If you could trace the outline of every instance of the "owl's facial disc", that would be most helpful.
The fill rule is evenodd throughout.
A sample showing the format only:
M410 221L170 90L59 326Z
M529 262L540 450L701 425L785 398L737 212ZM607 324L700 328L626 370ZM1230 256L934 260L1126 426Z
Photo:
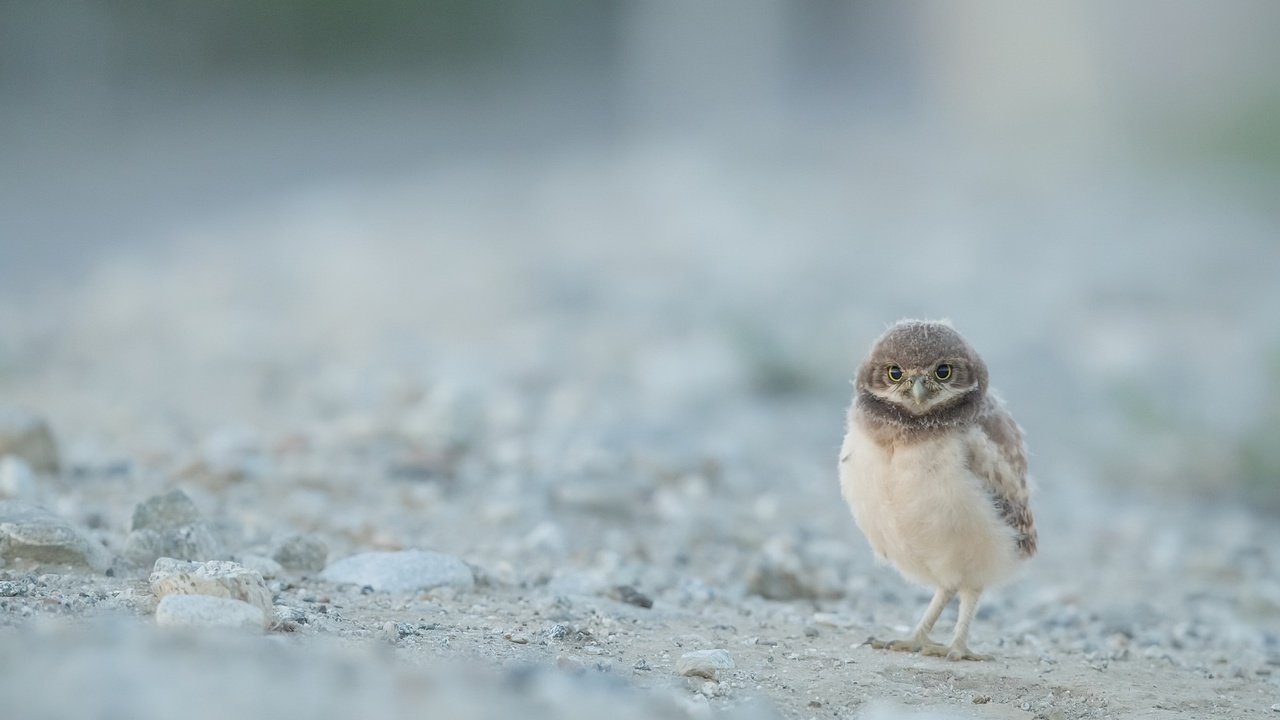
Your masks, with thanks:
M959 376L964 374L962 367L947 362L926 368L904 367L894 364L886 368L880 382L874 384L871 391L874 395L901 407L913 415L922 415L972 390L975 385L967 382L958 382Z

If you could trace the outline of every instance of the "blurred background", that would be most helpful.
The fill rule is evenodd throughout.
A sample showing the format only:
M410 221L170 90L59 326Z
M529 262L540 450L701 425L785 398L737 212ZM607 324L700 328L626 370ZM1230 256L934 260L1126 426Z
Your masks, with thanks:
M1207 7L1199 2L919 5L858 2L388 2L2 2L0 9L0 385L5 401L36 408L67 437L72 466L181 454L189 445L265 445L313 422L400 414L424 395L481 410L421 432L486 447L523 429L556 462L600 452L684 452L752 465L762 484L797 482L816 497L834 497L833 463L854 365L885 325L903 316L949 317L991 361L995 382L1027 429L1042 486L1132 488L1280 506L1280 152L1280 5L1264 0Z

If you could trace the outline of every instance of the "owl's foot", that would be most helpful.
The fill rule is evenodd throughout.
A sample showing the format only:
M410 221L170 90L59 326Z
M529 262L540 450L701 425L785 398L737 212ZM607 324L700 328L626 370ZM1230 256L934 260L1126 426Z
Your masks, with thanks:
M932 644L921 651L924 656L943 657L951 661L990 661L995 659L992 655L974 653L963 645L955 645L949 646L938 644Z
M932 642L926 637L914 636L909 638L896 640L879 640L873 637L868 639L865 643L876 649L888 650L902 652L920 652L926 654L935 654L939 648L944 656L947 650L947 646Z

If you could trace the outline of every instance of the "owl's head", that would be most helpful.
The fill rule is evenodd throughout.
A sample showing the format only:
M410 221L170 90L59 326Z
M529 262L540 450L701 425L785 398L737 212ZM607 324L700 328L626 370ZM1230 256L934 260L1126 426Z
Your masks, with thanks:
M884 419L900 424L944 424L976 411L986 393L988 378L986 364L961 335L945 322L905 320L897 323L876 341L870 353L859 369L855 382L860 402L873 411L881 411Z

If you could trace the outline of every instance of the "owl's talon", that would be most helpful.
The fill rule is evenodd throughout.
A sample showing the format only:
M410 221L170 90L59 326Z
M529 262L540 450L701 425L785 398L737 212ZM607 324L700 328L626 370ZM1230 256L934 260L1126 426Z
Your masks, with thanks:
M944 656L948 647L933 642L925 638L910 638L894 640L881 640L871 637L864 643L875 649L903 652L921 652L931 655L930 651L940 648Z
M950 661L991 661L995 659L993 655L975 653L964 647L953 647L948 649L942 654Z

